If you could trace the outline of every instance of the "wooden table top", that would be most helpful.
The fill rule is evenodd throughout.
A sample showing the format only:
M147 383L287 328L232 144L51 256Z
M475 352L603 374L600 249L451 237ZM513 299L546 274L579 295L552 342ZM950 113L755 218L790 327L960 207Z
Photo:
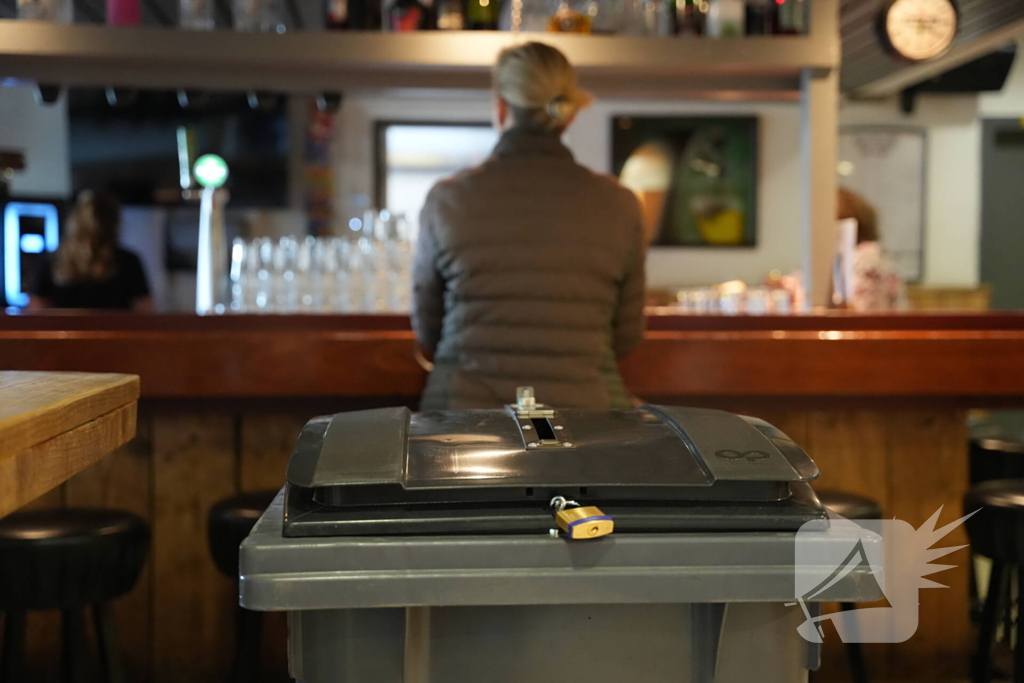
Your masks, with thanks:
M139 379L136 375L65 372L0 372L0 517L58 486L78 472L101 459L135 436Z

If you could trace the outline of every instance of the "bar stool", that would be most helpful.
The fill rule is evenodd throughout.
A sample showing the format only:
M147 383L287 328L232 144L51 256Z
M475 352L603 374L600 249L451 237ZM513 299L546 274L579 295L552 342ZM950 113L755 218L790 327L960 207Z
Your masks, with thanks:
M883 511L879 503L871 498L843 491L832 490L816 492L823 506L841 516L852 521L861 520L876 520L882 518ZM860 643L847 643L846 647L851 677L854 683L865 683L869 680L862 649ZM843 602L839 605L844 612L855 609L855 604Z
M983 420L975 420L970 427L971 434L969 455L970 467L970 479L973 485L987 480L1024 478L1024 417L1018 413L1004 412L995 412Z
M19 683L26 680L24 671L26 615L29 610L62 609L62 682L73 683L84 680L86 675L85 649L87 644L83 616L84 607L92 608L103 680L109 683L123 683L124 675L110 604L112 600L129 592L138 580L149 547L150 533L145 521L132 514L113 510L65 508L14 513L0 520L0 611L5 615L3 652L0 674L1 683Z
M1024 585L1024 478L986 481L972 488L964 496L964 513L978 512L965 522L972 551L993 561L973 664L973 682L988 683L992 676L991 654L999 619L1003 611L1011 575L1011 569L1016 568L1019 587ZM1024 683L1024 648L1019 641L1014 653L1014 683ZM1018 594L1018 639L1023 634L1024 600Z
M277 494L276 489L243 493L218 502L210 510L208 521L208 530L210 550L217 568L225 575L238 581L239 557L239 547ZM258 671L262 613L247 610L236 604L236 638L235 651L230 680L240 683L255 681Z

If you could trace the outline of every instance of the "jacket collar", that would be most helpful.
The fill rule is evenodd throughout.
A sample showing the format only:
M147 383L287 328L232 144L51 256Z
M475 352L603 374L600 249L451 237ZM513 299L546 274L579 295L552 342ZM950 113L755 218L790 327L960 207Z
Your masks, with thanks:
M572 153L561 141L558 135L550 133L519 128L512 128L503 133L492 153L494 157L527 156L552 156L573 159Z

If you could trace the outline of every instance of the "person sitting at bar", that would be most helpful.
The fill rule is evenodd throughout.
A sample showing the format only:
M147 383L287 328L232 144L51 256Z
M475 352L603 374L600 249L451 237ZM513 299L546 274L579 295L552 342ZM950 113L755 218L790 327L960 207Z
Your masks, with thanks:
M122 309L138 311L151 311L153 307L143 266L135 254L118 246L121 207L111 196L84 191L80 195L66 225L66 234L52 258L43 263L30 287L29 309L59 308L64 309Z
M514 402L518 385L533 385L539 402L565 407L629 408L632 404L615 362L632 351L642 337L644 323L645 245L640 208L634 194L610 177L597 174L578 164L560 138L579 111L591 103L590 95L578 87L574 70L561 51L541 43L528 43L502 51L493 74L495 124L502 135L490 158L481 165L438 183L429 193L422 211L413 272L413 324L421 347L434 358L434 367L422 397L420 409L488 408Z
M847 307L860 312L903 309L907 307L905 287L895 263L882 250L877 224L877 211L863 196L844 188L839 188L838 216L840 220L853 218L857 221L857 243L853 256L853 272L851 297Z

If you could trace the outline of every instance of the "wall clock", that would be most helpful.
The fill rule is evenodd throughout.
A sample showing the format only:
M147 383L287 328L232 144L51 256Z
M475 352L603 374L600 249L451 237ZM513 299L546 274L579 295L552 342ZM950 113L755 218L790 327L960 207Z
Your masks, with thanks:
M880 40L887 51L902 59L917 62L936 58L947 52L953 43L959 26L959 12L954 0L891 0L882 10L878 18L878 28Z

